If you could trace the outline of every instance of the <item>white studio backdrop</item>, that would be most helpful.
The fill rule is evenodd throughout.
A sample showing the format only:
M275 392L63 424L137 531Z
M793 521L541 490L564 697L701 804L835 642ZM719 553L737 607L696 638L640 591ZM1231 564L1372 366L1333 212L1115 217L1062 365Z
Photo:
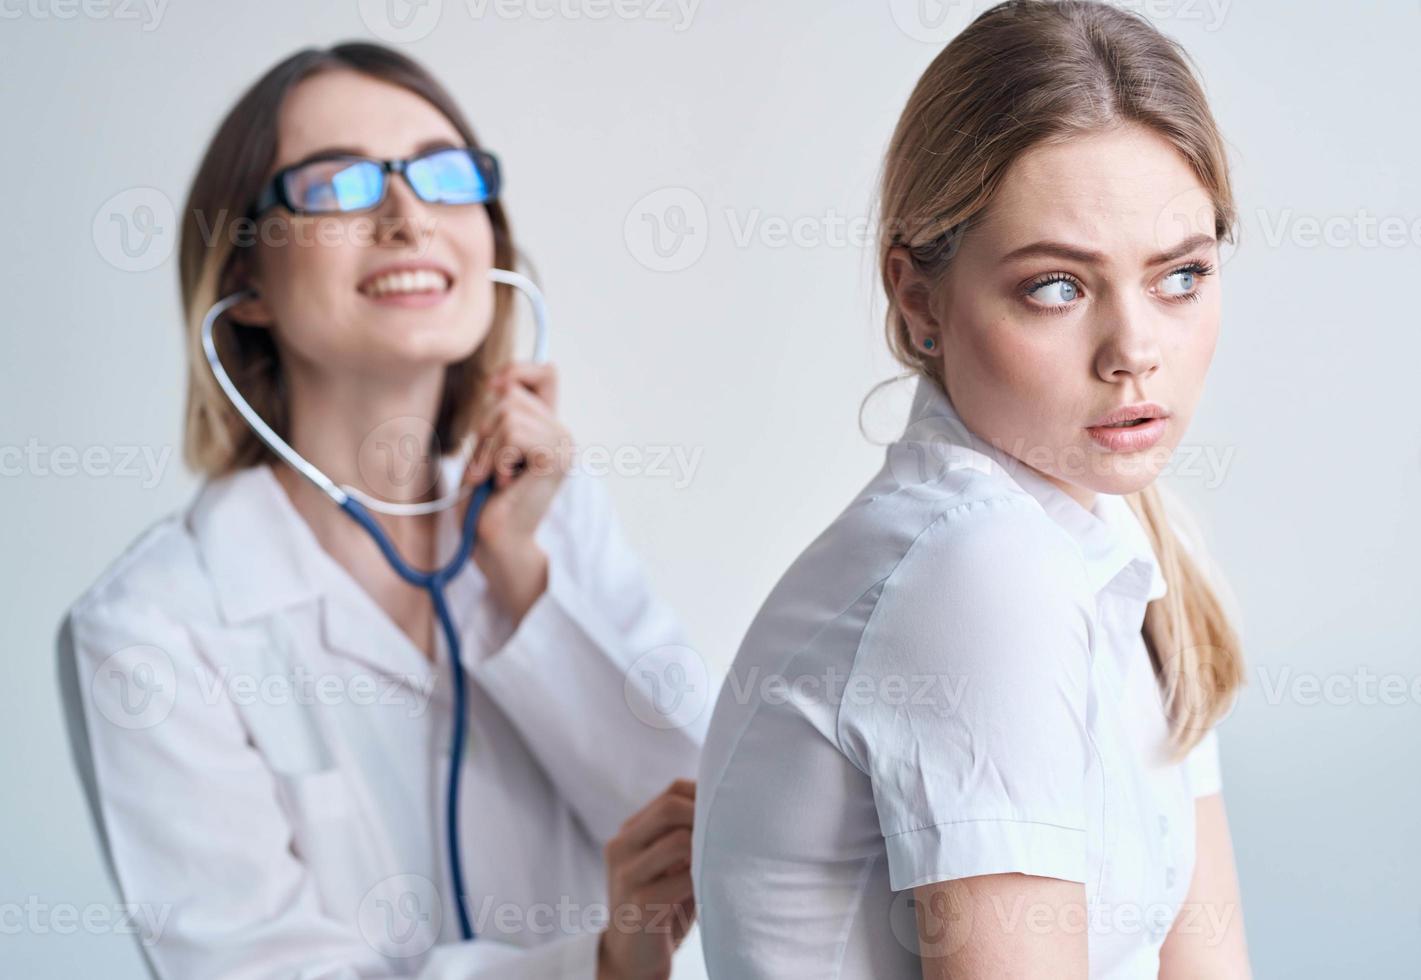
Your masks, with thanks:
M619 513L664 595L678 607L707 662L722 672L773 581L880 463L882 449L858 433L858 404L871 385L895 372L884 350L869 214L880 160L898 113L923 67L987 3L908 0L475 0L218 4L184 0L0 0L7 234L0 237L5 283L2 426L6 683L0 686L6 785L0 819L0 974L19 977L146 976L103 868L68 752L54 676L54 632L63 609L144 527L187 502L197 484L179 461L184 364L177 293L175 217L208 136L240 91L274 62L302 46L360 38L392 43L428 65L450 87L505 168L508 211L551 305L565 416L581 445L602 447ZM1258 977L1409 976L1421 958L1421 858L1415 838L1421 735L1421 415L1414 402L1421 351L1416 289L1421 246L1420 138L1414 121L1421 5L1399 0L1348 6L1311 0L1149 0L1130 4L1183 43L1199 65L1231 150L1243 237L1223 269L1225 325L1207 390L1186 440L1194 454L1165 480L1196 513L1240 606L1250 683L1221 732L1224 774L1253 960ZM901 391L872 402L867 426L879 442L896 434L907 396Z

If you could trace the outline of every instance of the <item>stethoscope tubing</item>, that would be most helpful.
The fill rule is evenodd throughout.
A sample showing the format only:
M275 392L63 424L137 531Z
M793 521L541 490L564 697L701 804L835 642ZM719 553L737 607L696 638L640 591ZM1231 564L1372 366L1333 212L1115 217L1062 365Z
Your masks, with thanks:
M466 940L475 938L466 904L459 839L457 834L459 790L466 730L466 695L460 643L444 589L470 558L476 543L477 524L483 505L493 490L495 478L490 476L475 490L466 510L459 548L445 565L434 571L420 571L406 562L364 505L354 497L348 497L341 507L371 535L389 563L404 580L425 590L430 597L445 639L453 685L453 726L447 775L445 824L447 853L461 937Z
M405 561L372 514L372 509L399 515L431 513L451 507L462 499L467 488L461 486L437 501L418 505L405 505L376 501L353 488L339 486L294 449L260 417L241 394L220 362L213 334L216 320L235 304L256 294L246 290L219 299L205 315L200 334L204 352L217 382L233 406L253 430L274 453L323 492L371 536L392 568L407 582L425 590L430 597L445 640L453 686L453 713L445 814L446 847L461 939L476 939L468 911L457 830L460 775L467 728L466 692L461 646L444 589L468 562L476 545L478 519L497 482L492 475L473 490L464 517L459 548L443 566L430 571L416 569ZM541 293L529 279L511 270L491 269L489 278L518 288L532 304L536 334L533 361L546 361L548 341L547 312Z

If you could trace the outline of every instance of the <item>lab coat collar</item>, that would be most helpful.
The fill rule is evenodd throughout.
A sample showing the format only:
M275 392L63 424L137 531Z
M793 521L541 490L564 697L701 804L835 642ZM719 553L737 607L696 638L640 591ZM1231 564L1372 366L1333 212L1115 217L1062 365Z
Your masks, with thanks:
M321 631L331 649L403 683L415 683L421 690L434 672L445 670L448 654L442 630L434 629L438 663L431 662L349 572L324 550L288 502L288 509L310 539L310 547L315 550L322 591ZM472 559L445 587L446 596L458 628L483 614L478 593L482 576ZM457 546L464 509L457 505L438 513L436 523L436 555L440 565L447 561ZM447 494L462 478L463 464L458 455L442 457L435 493L438 498Z
M224 621L236 625L318 597L309 547L301 532L310 533L303 521L299 529L293 527L287 515L296 513L265 462L205 482L190 509L188 522L216 588L216 599Z
M1004 476L1036 500L1047 514L1072 536L1084 557L1093 592L1109 588L1145 602L1161 598L1168 588L1147 534L1130 505L1119 495L1097 493L1093 507L1089 510L1035 470L968 430L946 392L933 379L919 377L903 441L932 444L931 453L941 457L943 443L967 449L968 466Z
M325 596L346 586L360 588L323 549L282 488L269 464L260 463L207 482L198 493L187 519L217 589L216 599L224 620L231 625L253 620ZM357 635L350 635L349 618L330 614L330 601L322 603L328 636L350 652L362 646ZM440 513L438 523L439 555L451 554L458 529L453 521L463 510L456 506ZM438 491L441 497L462 478L463 461L456 455L441 458ZM451 599L464 598L474 576L465 571L449 584Z

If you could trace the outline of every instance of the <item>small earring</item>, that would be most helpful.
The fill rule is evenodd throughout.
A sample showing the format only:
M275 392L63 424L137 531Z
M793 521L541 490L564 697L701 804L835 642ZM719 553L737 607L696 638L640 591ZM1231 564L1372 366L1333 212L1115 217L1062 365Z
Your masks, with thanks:
M935 340L931 337L926 337L923 342L923 346L925 350L932 351L935 347Z

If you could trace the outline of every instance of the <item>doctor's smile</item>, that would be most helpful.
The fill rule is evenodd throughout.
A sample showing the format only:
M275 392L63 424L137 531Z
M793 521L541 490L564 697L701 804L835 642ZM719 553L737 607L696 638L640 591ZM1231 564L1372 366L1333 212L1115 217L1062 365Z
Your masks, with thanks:
M383 266L362 279L357 288L360 293L375 302L392 305L420 307L436 305L444 301L454 286L455 276L444 267L428 262L401 262Z

